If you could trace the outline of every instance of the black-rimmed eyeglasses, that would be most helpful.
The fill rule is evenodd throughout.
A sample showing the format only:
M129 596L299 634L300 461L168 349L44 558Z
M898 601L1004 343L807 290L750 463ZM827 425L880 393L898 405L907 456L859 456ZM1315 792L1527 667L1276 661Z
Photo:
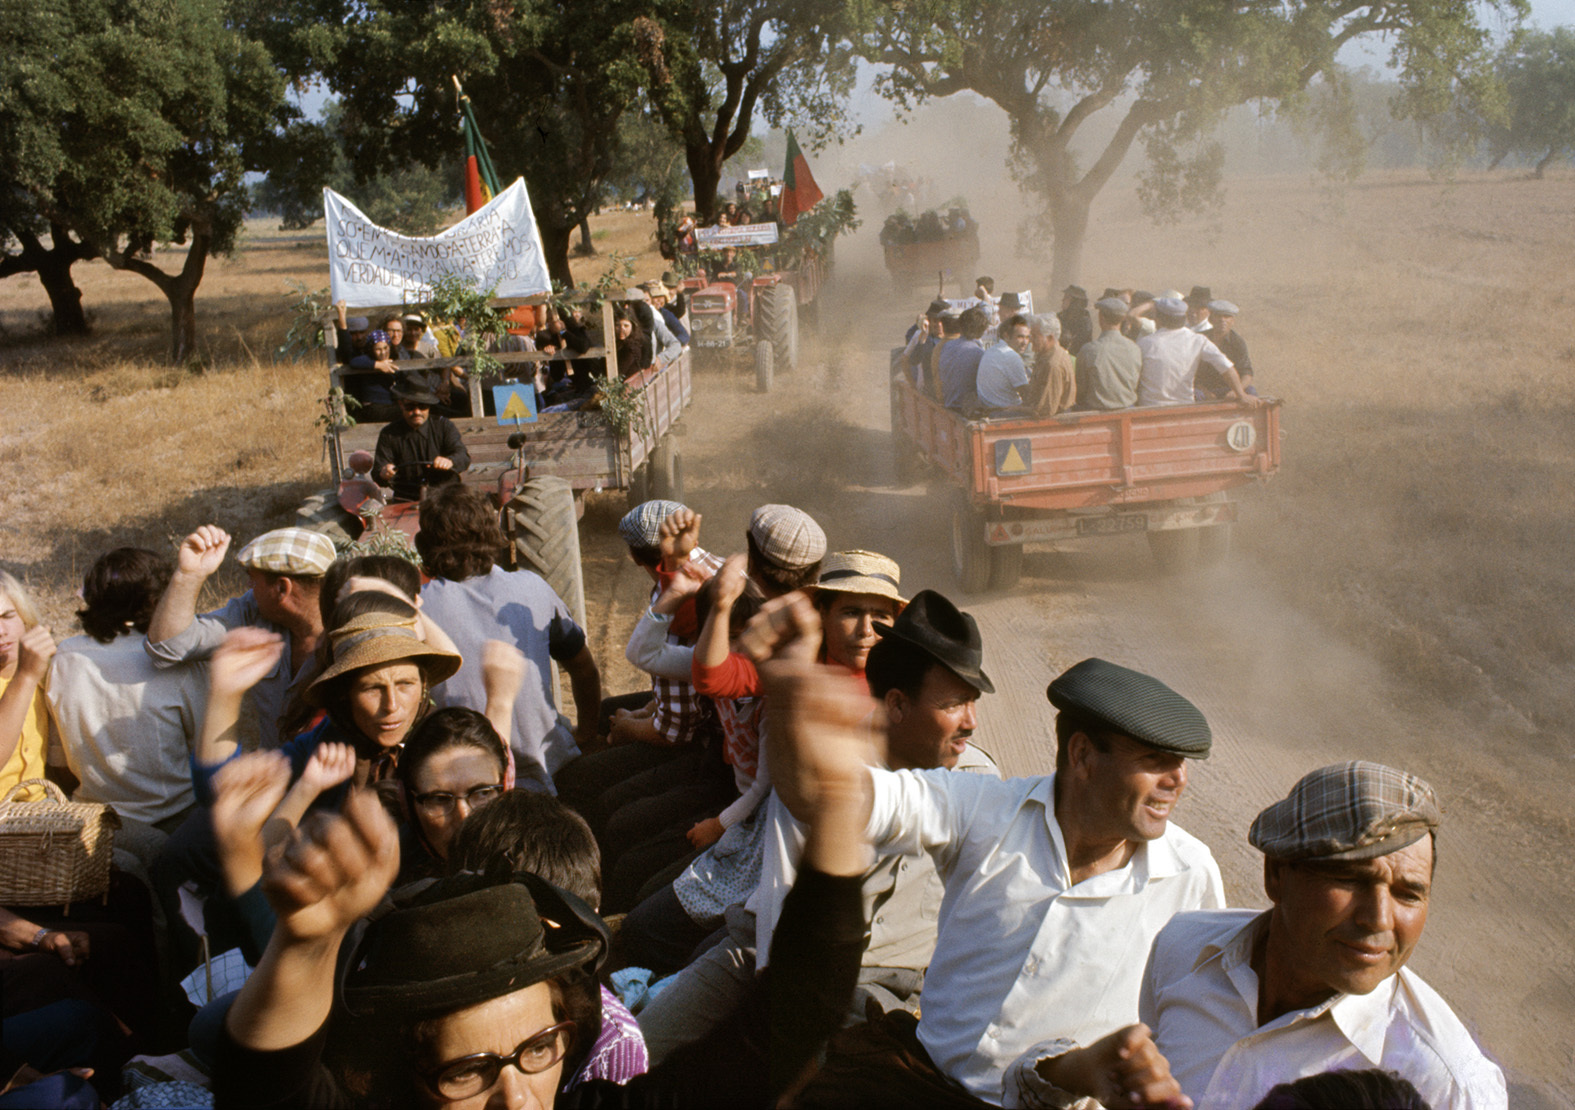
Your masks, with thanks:
M563 1022L543 1030L523 1042L506 1056L489 1053L478 1053L455 1060L423 1075L424 1081L437 1096L448 1101L457 1101L475 1096L491 1088L496 1082L504 1066L512 1065L525 1074L532 1075L546 1071L563 1059L572 1046L576 1027L574 1022Z

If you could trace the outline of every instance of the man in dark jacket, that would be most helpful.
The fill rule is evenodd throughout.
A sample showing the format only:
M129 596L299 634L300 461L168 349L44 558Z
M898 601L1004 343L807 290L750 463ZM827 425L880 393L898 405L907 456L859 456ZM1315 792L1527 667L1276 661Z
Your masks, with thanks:
M379 481L392 487L397 498L419 501L423 486L455 481L470 464L470 458L457 428L449 419L431 411L440 401L418 373L412 372L401 376L391 391L400 411L400 419L387 424L379 434L375 452L374 473Z

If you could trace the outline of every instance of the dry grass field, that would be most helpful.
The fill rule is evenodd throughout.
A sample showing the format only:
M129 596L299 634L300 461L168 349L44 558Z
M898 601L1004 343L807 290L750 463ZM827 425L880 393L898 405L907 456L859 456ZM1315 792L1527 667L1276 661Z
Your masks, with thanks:
M1499 858L1507 893L1484 881L1441 908L1427 975L1449 971L1448 990L1508 1064L1556 1106L1575 1083L1575 1052L1557 1031L1575 1018L1563 884L1575 847L1567 803L1575 745L1575 403L1569 388L1575 372L1575 175L1559 172L1540 182L1508 171L1441 184L1419 172L1372 175L1338 192L1298 176L1232 179L1223 216L1156 228L1140 214L1129 190L1110 188L1097 204L1085 256L1084 286L1209 287L1238 304L1262 391L1285 398L1284 471L1246 504L1237 528L1237 560L1225 581L1189 587L1216 623L1249 625L1263 658L1242 662L1248 697L1269 702L1322 666L1312 645L1334 643L1385 671L1340 718L1341 686L1314 691L1343 737L1308 737L1306 753L1361 748L1377 699L1420 731L1436 728L1425 766L1449 784L1467 844L1451 843L1439 872L1491 876ZM86 563L112 544L169 545L196 524L216 520L244 538L282 521L304 493L326 484L314 406L324 384L320 363L274 364L269 354L286 332L286 280L327 284L321 232L289 237L254 223L240 257L212 262L197 305L210 368L197 374L161 366L168 314L151 284L93 263L76 269L97 334L68 344L38 338L42 290L27 276L0 281L0 453L9 479L0 490L0 565L32 583L59 632L74 630L72 596ZM763 494L847 515L824 521L834 543L880 524L911 588L946 587L943 529L920 491L892 491L884 437L881 349L921 305L894 304L879 259L877 216L840 250L837 283L812 352L821 376L755 396L740 376L700 377L684 449L691 502L730 522ZM611 534L618 500L593 501L582 528L593 644L616 691L633 686L620 651L645 591ZM1046 259L1018 256L1010 191L988 202L971 193L997 288L1031 288L1048 301ZM1148 571L1091 549L1087 555L1031 557L1023 591L1074 598ZM643 252L638 277L659 272L645 216L613 214L594 222L601 251ZM1142 624L1113 633L1137 652L1150 632ZM1155 618L1156 629L1195 619L1184 612ZM604 264L576 259L588 277Z

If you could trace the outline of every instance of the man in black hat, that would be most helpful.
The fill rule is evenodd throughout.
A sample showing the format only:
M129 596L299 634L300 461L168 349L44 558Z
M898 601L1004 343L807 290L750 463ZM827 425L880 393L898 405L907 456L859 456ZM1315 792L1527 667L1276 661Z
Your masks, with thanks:
M800 731L789 706L773 707L768 755L776 788L791 813L821 792L862 792L871 817L867 829L878 854L928 851L945 885L936 952L927 973L922 1014L916 1026L888 1017L883 1042L844 1066L829 1061L822 1079L845 1085L879 1082L880 1060L903 1057L941 1092L959 1083L976 1098L999 1101L1004 1070L1027 1046L1051 1036L1085 1043L1135 1019L1149 943L1175 912L1224 905L1221 875L1207 847L1168 821L1187 784L1186 760L1207 757L1212 740L1207 722L1193 704L1150 676L1094 658L1070 668L1050 685L1047 696L1058 709L1056 770L1052 775L1007 780L872 768Z
M1092 338L1093 332L1092 322L1088 309L1088 296L1086 290L1076 285L1070 285L1064 290L1062 310L1057 314L1062 324L1061 345L1074 360L1082 346Z
M1191 330L1200 333L1209 333L1212 329L1210 303L1212 295L1209 287L1195 285L1184 300L1187 306L1186 323Z
M418 373L410 372L401 376L391 391L400 411L400 419L387 424L379 434L376 446L373 471L379 481L392 487L396 497L419 501L424 486L457 481L460 473L470 466L470 457L458 430L448 418L431 411L441 401Z
M869 651L865 674L886 732L885 766L892 769L951 770L1000 777L993 760L970 741L977 726L976 699L995 690L982 669L981 641L976 621L937 592L920 591L890 626L876 625L881 640ZM768 953L783 901L793 884L804 843L804 827L774 798L768 802L761 880L742 913L729 911L727 940L701 956L640 1013L640 1022L653 1062L701 1036L730 1010L730 1002L755 977L757 953ZM914 1009L936 945L935 908L944 892L930 857L918 853L884 857L864 877L864 894L870 930L853 1011L862 1015L866 998L885 1009Z

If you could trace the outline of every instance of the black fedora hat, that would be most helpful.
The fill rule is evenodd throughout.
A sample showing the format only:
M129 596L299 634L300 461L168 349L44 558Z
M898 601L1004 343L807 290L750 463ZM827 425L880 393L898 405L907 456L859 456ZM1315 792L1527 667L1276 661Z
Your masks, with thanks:
M1184 300L1188 305L1194 307L1204 307L1213 299L1209 286L1195 285Z
M431 406L438 406L441 402L421 373L410 371L400 375L390 390L396 400Z
M952 671L966 683L983 693L994 693L994 685L982 670L982 642L977 623L971 615L958 609L949 599L932 590L924 590L915 595L891 626L875 625L876 632L884 637L900 640L919 648Z
M502 875L463 872L445 878L409 884L397 891L369 921L345 965L341 1000L352 1016L392 1011L411 1016L436 1015L477 1004L572 971L593 974L607 953L609 933L599 917L582 900L532 874Z

